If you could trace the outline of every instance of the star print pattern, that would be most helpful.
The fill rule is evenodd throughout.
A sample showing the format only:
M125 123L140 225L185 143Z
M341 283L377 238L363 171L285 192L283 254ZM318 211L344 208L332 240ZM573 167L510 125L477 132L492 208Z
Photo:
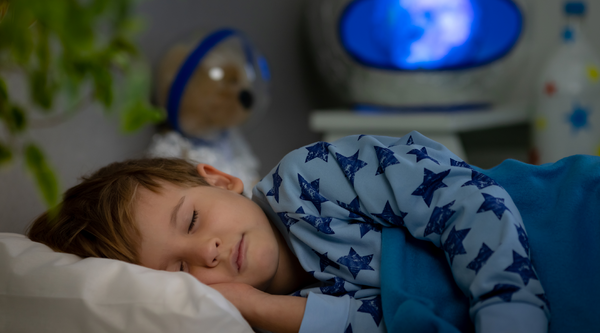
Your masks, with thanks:
M414 195L421 196L429 208L435 192L439 189L447 187L447 185L442 182L445 177L449 175L450 170L443 171L437 174L425 168L424 171L423 183L411 194Z
M302 290L301 296L306 297L312 292L337 299L330 304L351 304L347 320L339 324L336 331L383 332L381 305L381 297L367 292L380 290L381 235L388 228L398 228L440 248L453 272L457 284L464 290L480 290L479 295L470 295L472 310L497 303L512 302L515 297L544 309L548 309L547 300L529 258L529 239L512 200L505 190L491 178L447 151L420 134L414 132L402 138L390 138L365 135L349 137L329 144L315 143L293 152L290 158L286 157L270 174L281 176L281 198L275 199L276 177L267 177L256 187L273 211L283 236L299 257L303 267L320 282L315 286ZM313 312L328 320L326 307ZM501 225L503 232L494 234ZM366 321L366 314L374 319Z
M587 108L585 108L578 104L576 104L573 109L571 113L566 116L566 120L571 126L573 134L577 134L580 131L589 127L589 118L591 111Z
M427 151L425 147L424 147L419 150L420 149L414 149L408 152L407 154L412 154L416 155L416 159L417 163L424 159L428 159L434 162L439 165L439 162L428 155Z
M472 179L461 186L471 186L473 185L480 189L480 190L490 186L500 186L494 180L487 176L474 170L472 172Z
M389 149L380 147L374 147L379 161L379 166L377 170L376 175L379 175L384 173L386 168L393 165L400 164L398 160L394 155L393 151Z
M330 260L327 255L327 252L321 254L313 249L313 251L320 259L320 268L322 273L328 266L330 266L336 269L339 269L340 267L338 264Z
M377 295L374 299L361 301L363 303L357 312L362 312L370 314L375 322L377 326L379 326L383 316L381 301L381 297Z
M424 236L428 236L429 234L434 233L441 235L445 228L446 224L456 211L449 209L456 202L452 200L452 202L442 207L435 207L431 216L429 222L426 227L424 232Z
M506 206L503 198L497 198L483 192L482 194L485 200L480 207L477 213L481 213L491 211L496 215L499 220L501 220L505 210L511 212Z
M404 226L404 218L407 214L407 213L400 211L400 215L396 215L391 207L391 206L388 200L386 203L383 210L381 214L372 214L375 216L394 225L400 226Z
M274 196L275 200L279 203L279 189L282 183L282 179L279 175L279 166L278 166L274 174L272 175L273 179L273 187L267 194L267 196Z
M357 172L368 164L358 158L359 152L358 150L356 153L351 156L347 157L340 154L336 152L336 157L341 166L344 173L350 182L354 185L354 179Z
M521 278L525 285L529 284L530 279L538 280L537 276L534 271L530 260L526 257L521 256L517 252L513 251L513 262L510 266L505 269L505 271L519 274Z
M353 277L356 279L356 277L361 270L369 270L373 271L374 269L369 265L372 259L373 259L373 255L360 256L355 250L351 247L348 255L344 256L337 260L337 262L347 267L350 271Z
M488 260L494 252L484 243L483 243L476 258L467 265L467 268L474 270L477 274L479 271Z
M309 183L298 173L298 179L300 186L302 190L300 197L300 199L312 202L317 209L320 214L321 212L321 203L329 201L319 193L319 183L320 179L317 179Z
M311 161L316 158L318 158L324 161L324 162L328 162L328 158L329 154L328 147L332 144L330 144L326 142L319 142L314 145L306 148L308 150L308 154L306 158L305 163L307 163Z

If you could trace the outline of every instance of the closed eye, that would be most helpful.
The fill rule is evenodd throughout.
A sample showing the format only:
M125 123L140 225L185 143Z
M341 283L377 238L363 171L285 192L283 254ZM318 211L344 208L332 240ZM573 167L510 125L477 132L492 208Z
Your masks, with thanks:
M188 233L190 233L194 226L197 220L198 214L196 210L194 210L193 213L192 219L190 224L188 228Z

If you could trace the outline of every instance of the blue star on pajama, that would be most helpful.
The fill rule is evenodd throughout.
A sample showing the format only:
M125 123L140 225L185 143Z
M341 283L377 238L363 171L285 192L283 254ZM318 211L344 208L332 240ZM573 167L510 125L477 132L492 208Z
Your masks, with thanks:
M361 300L362 304L357 311L370 314L375 322L377 326L379 326L383 316L382 311L381 298L380 294L371 300Z
M455 256L459 254L466 254L466 251L464 247L462 242L466 237L470 230L470 228L466 229L459 230L457 231L454 225L448 237L444 243L442 247L443 250L448 253L450 262L451 265Z
M519 274L524 284L527 285L531 279L538 280L537 276L533 270L532 264L528 257L523 257L513 250L513 262L510 266L505 269L505 271L511 272Z
M284 212L279 212L281 213L277 213L277 214L282 222L283 222L288 232L290 232L290 229L292 225L293 225L300 220L298 220L288 216L288 213Z
M425 168L423 182L411 195L421 196L424 200L428 207L429 207L433 198L434 193L439 189L447 187L448 186L442 182L444 178L450 174L450 170L443 171L437 174L432 171Z
M416 155L416 161L417 163L424 159L429 159L439 165L439 162L428 155L427 151L425 147L423 147L419 150L420 149L414 149L408 152L407 154L412 154Z
M338 264L329 259L327 255L329 253L325 252L324 254L321 254L313 249L312 251L320 258L320 268L322 273L328 266L332 266L334 268L339 269L340 267Z
M464 184L463 183L462 187L474 185L475 186L480 190L491 186L500 186L494 180L487 176L474 170L472 172L472 180L468 181Z
M510 302L513 294L522 288L514 285L508 284L496 284L493 289L493 290L479 297L483 301L489 299L493 297L499 297L506 302Z
M343 208L349 211L350 212L349 217L350 218L354 219L355 218L362 218L366 221L371 220L368 216L361 212L360 207L360 203L359 198L360 197L356 196L349 205L340 201L337 201L338 205Z
M384 173L386 168L393 165L400 164L398 160L394 155L393 151L389 149L375 146L376 155L379 161L379 166L375 175L379 175Z
M400 226L404 226L405 225L404 221L404 217L408 214L407 213L400 211L400 215L396 215L393 210L388 200L386 203L383 210L381 214L373 214L373 215L382 219L394 225Z
M361 256L351 247L348 255L338 258L337 262L347 267L354 278L356 279L357 274L362 270L369 270L374 271L374 269L369 265L373 257L373 254L368 255L364 256Z
M328 158L329 154L328 147L332 144L325 142L319 142L314 145L310 147L306 147L307 151L308 149L308 154L306 158L305 163L306 163L316 158L318 158L326 162L328 162Z
M474 270L477 275L479 271L491 256L494 252L484 243L482 243L482 245L476 258L467 265L467 268Z
M505 200L502 198L498 198L488 194L482 192L483 198L484 196L484 201L476 213L480 213L488 211L492 211L496 216L500 221L505 210L511 212L504 203Z
M351 324L348 324L348 326L344 332L345 333L353 333L352 326Z
M354 155L347 157L340 154L336 152L336 157L341 166L343 172L352 185L354 185L355 174L361 169L368 164L358 158L359 149Z
M471 166L465 162L463 161L457 161L451 158L450 160L451 164L451 166L455 166L460 167L467 168L471 169Z
M442 207L435 207L433 211L429 221L424 231L424 236L434 233L441 235L445 228L447 221L453 216L456 211L449 209L455 202L454 200L448 204Z
M319 217L308 215L305 216L301 218L301 219L305 221L314 227L316 230L325 234L335 234L335 232L330 228L330 224L332 220L332 218L327 218Z
M347 292L344 287L345 282L346 281L338 277L334 277L326 281L327 282L333 282L333 285L328 284L330 285L321 286L320 289L323 294L338 296L346 294Z
M275 200L279 203L279 189L282 183L282 179L279 174L279 164L274 174L272 175L273 179L273 188L265 195L268 196L274 196Z
M412 137L413 136L409 136L408 140L407 141L406 145L413 145L414 143L414 141Z
M298 173L298 178L301 189L301 195L299 199L312 202L317 209L320 215L321 211L321 203L328 201L327 199L322 196L319 192L319 178L309 183Z
M529 254L530 247L529 246L528 237L523 227L519 226L520 225L515 225L516 228L518 233L518 237L519 241L523 247L527 255L528 254Z
M379 226L375 224L362 222L357 220L353 220L348 223L350 224L358 224L359 226L361 237L362 238L370 231L381 232L381 230Z

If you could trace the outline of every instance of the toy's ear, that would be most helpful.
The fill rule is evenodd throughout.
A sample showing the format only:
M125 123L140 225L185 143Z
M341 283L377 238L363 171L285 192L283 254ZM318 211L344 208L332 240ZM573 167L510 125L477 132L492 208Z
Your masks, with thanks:
M208 183L213 186L236 192L236 193L241 194L243 191L243 183L240 178L231 175L221 171L214 167L210 165L201 163L197 165L197 169L200 175L205 178Z

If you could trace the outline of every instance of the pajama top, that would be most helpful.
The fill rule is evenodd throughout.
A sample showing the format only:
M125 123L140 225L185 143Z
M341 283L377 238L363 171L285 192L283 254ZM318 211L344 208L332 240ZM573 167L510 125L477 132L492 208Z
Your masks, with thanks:
M318 142L290 152L253 190L253 200L260 205L285 239L305 270L313 275L320 283L296 292L296 296L308 297L300 332L385 332L380 289L381 235L383 228L400 228L417 239L430 242L444 252L456 284L470 301L469 313L478 331L494 332L500 318L503 325L509 325L519 317L527 319L531 326L510 328L512 332L546 331L550 314L542 285L530 260L528 238L519 212L509 194L492 179L475 170L440 144L415 131L401 138L360 135L346 137L330 143Z

